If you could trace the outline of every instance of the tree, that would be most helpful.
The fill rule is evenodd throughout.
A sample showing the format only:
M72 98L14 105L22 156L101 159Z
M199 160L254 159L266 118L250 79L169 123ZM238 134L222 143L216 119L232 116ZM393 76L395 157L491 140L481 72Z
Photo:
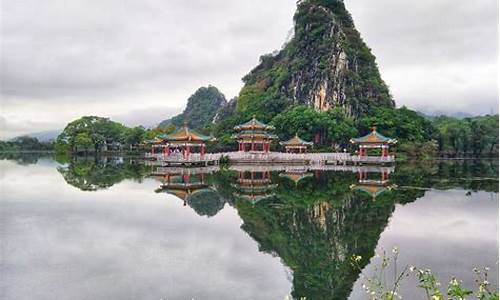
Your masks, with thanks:
M143 141L143 138L146 131L143 126L139 126L132 128L128 128L124 131L123 136L123 138L124 142L132 148L133 146L137 145Z
M75 145L77 150L80 148L83 148L85 152L86 155L89 149L93 144L93 142L91 138L88 133L84 132L82 132L77 134L74 140Z
M76 137L81 133L86 133L92 141L95 152L99 152L109 143L117 142L118 143L123 142L123 133L127 128L123 125L105 118L93 116L86 116L69 123L58 137L56 142L57 142L59 148L66 148L62 145L67 145L72 152L76 152Z

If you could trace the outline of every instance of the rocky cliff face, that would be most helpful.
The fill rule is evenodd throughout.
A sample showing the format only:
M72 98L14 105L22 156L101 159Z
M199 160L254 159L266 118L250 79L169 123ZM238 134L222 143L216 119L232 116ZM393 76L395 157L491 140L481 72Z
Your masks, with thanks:
M347 115L357 117L366 113L374 106L394 107L394 102L385 83L381 78L375 59L355 28L352 18L341 0L304 0L298 2L298 7L294 19L295 23L294 36L279 52L261 57L261 63L243 79L245 83L239 97L237 109L240 113L259 114L270 117L292 104L303 104L322 111L335 107L341 107Z
M227 118L233 114L235 112L237 104L237 98L233 98L223 106L219 108L219 109L213 119L213 123L216 123L221 121Z

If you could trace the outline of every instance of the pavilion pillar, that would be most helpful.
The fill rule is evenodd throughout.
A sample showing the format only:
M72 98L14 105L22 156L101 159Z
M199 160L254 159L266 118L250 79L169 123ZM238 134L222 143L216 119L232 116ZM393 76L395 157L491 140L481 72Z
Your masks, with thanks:
M255 143L252 139L251 146L251 151L255 151Z
M205 153L205 144L203 144L201 145L201 149L200 151L201 155L200 155L203 160Z
M191 150L190 146L187 146L187 158L189 158L191 153Z
M155 145L152 145L151 150L151 154L154 155L155 153Z

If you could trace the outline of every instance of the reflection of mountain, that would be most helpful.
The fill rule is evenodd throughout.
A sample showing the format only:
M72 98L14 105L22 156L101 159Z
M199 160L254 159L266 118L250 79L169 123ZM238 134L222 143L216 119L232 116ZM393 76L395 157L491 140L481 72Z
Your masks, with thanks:
M124 160L120 158L109 159L107 158L96 158L74 158L70 163L65 166L58 167L58 170L64 178L67 183L83 191L94 191L108 188L126 179L142 180L147 174L147 169L140 162Z
M302 179L298 184L283 177L272 201L261 202L254 206L244 201L237 202L236 207L243 221L242 229L249 233L260 245L260 250L279 256L293 272L293 297L298 299L302 297L309 299L347 299L354 283L360 274L350 265L350 256L355 255L363 256L362 265L367 264L369 258L373 256L379 237L395 207L395 200L398 196L392 193L382 195L375 201L353 192L350 187L357 180L354 175L320 173L314 178L310 177Z
M158 192L168 192L181 199L200 216L214 217L227 203L235 207L243 222L242 229L258 242L260 250L278 256L293 272L293 294L295 298L305 297L309 299L347 299L359 273L351 267L349 259L352 255L362 255L361 266L366 265L373 254L379 239L397 203L404 204L423 196L427 188L452 188L461 187L474 190L498 191L498 167L495 162L475 164L471 162L456 163L440 162L429 166L399 165L389 178L378 169L359 168L344 172L326 172L292 169L279 175L259 166L259 170L240 168L235 171L212 168L160 168L152 175L161 181ZM124 162L120 160L101 161L97 160L76 160L59 170L68 183L83 190L95 190L108 187L127 178L142 179L146 174L146 168L139 162Z

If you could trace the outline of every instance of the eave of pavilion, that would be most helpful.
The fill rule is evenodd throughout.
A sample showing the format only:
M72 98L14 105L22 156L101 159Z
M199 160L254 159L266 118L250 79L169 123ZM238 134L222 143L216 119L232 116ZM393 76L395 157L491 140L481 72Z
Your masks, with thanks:
M302 148L310 146L314 145L312 144L314 143L305 141L298 137L297 133L293 138L289 140L284 142L280 142L280 145L284 146L288 148Z
M395 186L388 185L372 184L358 184L356 185L352 185L351 188L354 191L358 191L363 192L369 195L374 198L384 193L392 190Z
M244 133L242 134L240 133L232 135L234 136L231 137L238 140L246 140L250 141L255 140L273 140L278 138L277 136L273 134L263 133Z
M165 188L164 191L165 192L169 194L173 195L182 200L185 202L189 201L189 198L194 195L200 193L204 192L213 191L209 188L205 187L194 187L187 189L172 187L170 188Z
M158 137L163 143L167 143L171 145L199 145L208 142L215 141L215 138L201 134L198 132L189 128L185 122L184 126L178 129L170 134L163 134Z
M275 127L266 124L256 119L255 114L252 119L249 121L245 123L238 125L234 127L234 130L238 131L249 130L257 130L270 131L275 130Z
M390 138L389 138L381 134L376 131L376 127L372 127L372 132L362 137L357 138L353 138L349 141L353 144L368 146L376 146L385 145L396 144L398 140Z
M283 177L288 179L296 183L296 184L305 178L312 177L313 175L313 173L307 172L285 172L287 173L282 173L278 175L281 177Z

